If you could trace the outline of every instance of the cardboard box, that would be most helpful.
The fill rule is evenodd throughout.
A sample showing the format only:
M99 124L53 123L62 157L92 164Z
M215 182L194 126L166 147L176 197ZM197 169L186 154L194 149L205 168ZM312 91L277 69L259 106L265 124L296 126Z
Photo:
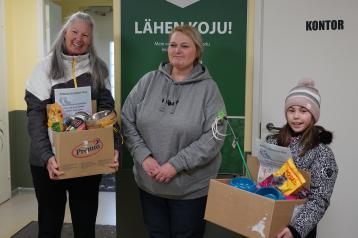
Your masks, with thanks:
M62 179L71 178L98 174L111 173L115 171L107 165L113 162L114 154L114 148L113 127L105 127L107 128L94 129L81 131L59 132L52 132L53 140L53 144L55 149L56 159L59 165L59 170L65 173L58 178Z
M230 230L245 236L250 237L267 238L276 237L279 231L287 225L291 219L295 206L304 203L306 200L273 200L257 194L245 191L229 185L230 179L212 179L210 183L205 215L206 220ZM257 174L259 166L257 158L252 157L248 159L248 166L253 178L257 178ZM309 174L301 171L309 184Z

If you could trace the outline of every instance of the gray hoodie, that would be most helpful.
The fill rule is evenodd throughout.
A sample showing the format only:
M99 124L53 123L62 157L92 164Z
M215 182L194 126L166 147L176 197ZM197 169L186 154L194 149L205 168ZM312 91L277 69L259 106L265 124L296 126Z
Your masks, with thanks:
M196 65L191 74L185 80L178 82L174 81L170 75L172 66L167 63L162 63L157 70L145 74L134 87L128 96L122 108L122 118L123 128L126 144L134 160L134 176L139 187L149 193L163 197L177 199L191 199L207 195L209 180L216 177L221 163L220 150L224 141L215 139L212 135L211 126L219 111L225 110L224 102L216 83L211 77L206 67L200 64ZM142 165L143 160L150 155L161 165L168 162L175 167L177 174L169 183L158 183L144 172ZM226 133L226 127L223 122L218 128L222 133Z

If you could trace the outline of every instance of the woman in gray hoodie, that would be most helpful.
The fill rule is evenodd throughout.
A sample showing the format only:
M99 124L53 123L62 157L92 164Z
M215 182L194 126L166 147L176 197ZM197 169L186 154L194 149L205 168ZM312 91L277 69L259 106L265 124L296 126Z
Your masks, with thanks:
M127 146L134 160L134 165L133 169L136 182L139 188L144 220L151 237L191 237L203 237L205 222L203 218L205 209L209 180L216 177L221 163L220 150L223 144L223 140L218 140L213 137L211 130L211 126L220 111L225 111L225 105L217 85L210 75L207 68L199 62L202 54L203 49L201 35L193 26L176 26L169 35L168 56L170 62L160 64L159 68L144 75L133 88L123 105L122 114L123 128ZM226 129L224 123L218 126L221 133L225 133Z

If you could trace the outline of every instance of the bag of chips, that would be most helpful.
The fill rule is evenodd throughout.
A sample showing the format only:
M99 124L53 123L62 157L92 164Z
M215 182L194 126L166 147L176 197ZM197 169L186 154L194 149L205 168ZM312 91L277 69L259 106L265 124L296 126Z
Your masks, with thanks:
M57 132L61 132L64 131L63 120L64 122L64 116L62 108L58 103L54 103L49 106L48 113L48 128L52 128L50 129Z
M260 187L264 187L273 186L277 187L284 195L290 195L292 194L304 185L306 181L302 174L299 171L295 165L292 158L289 158L285 163L279 170L275 172L260 183L259 184Z

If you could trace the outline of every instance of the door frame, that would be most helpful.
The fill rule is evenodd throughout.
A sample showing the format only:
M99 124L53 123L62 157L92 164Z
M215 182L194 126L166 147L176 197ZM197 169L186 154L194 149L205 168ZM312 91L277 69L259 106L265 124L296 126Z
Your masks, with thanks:
M3 84L3 88L0 92L2 95L2 99L4 100L2 104L3 112L0 111L0 125L4 125L3 129L0 127L0 150L4 149L5 159L3 166L4 166L4 171L8 171L5 173L5 177L1 177L0 186L0 204L11 198L11 193L10 158L9 128L8 109L8 95L7 90L8 86L7 79L7 68L6 59L7 55L6 51L5 24L5 0L0 0L0 52L4 52L0 56L0 76L0 80Z
M261 139L261 132L262 104L261 106L262 98L262 81L263 75L262 77L263 59L263 41L262 37L263 33L263 20L264 0L256 0L254 6L254 19L255 17L254 24L254 50L253 77L253 81L252 114L252 150L254 152L257 138Z
M37 0L37 13L38 17L37 20L38 28L37 26L38 31L37 33L39 37L38 44L38 54L40 59L46 56L46 55L50 48L50 39L49 34L50 36L49 29L49 0Z

